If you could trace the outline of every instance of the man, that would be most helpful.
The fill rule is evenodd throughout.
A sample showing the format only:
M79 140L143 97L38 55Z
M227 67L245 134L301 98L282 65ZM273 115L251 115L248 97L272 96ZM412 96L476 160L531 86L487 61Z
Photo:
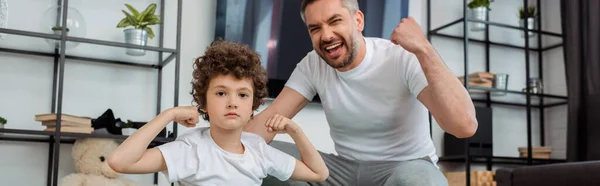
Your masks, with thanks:
M274 114L279 114L292 119L316 94L320 96L338 156L331 154L322 154L330 172L329 177L326 181L310 185L417 185L421 186L436 185L448 185L447 181L436 165L437 157L429 132L427 111L429 110L442 129L456 137L463 138L472 136L477 128L474 106L468 93L458 79L445 65L432 46L427 40L416 21L411 17L402 20L394 30L389 40L363 37L361 33L364 27L364 14L359 10L357 0L303 0L301 16L307 26L314 50L310 52L300 61L280 94L272 103L245 126L245 130L261 135L267 142L271 142L275 135L272 129L265 126L268 118ZM292 147L271 143L271 145L298 158L298 152ZM271 182L272 178L264 181Z

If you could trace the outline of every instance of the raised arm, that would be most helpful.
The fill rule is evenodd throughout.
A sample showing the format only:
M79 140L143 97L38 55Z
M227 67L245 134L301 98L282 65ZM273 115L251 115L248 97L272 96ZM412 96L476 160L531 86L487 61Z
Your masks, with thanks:
M428 86L421 91L417 97L428 109L443 130L459 138L465 138L473 136L477 129L478 124L476 118L474 105L468 92L457 78L443 62L431 44L426 39L419 26L413 17L403 19L393 32L391 39L393 43L400 45L408 51L416 55L428 83Z
M288 87L284 87L280 93L270 105L265 109L251 119L244 127L244 131L254 133L259 135L264 138L267 143L270 143L277 133L270 133L265 125L268 119L276 114L284 116L288 118L293 118L303 107L307 105L309 101L296 91Z
M291 176L292 180L315 182L320 182L326 180L329 175L328 169L321 156L300 127L291 120L281 115L275 115L267 120L266 126L270 128L273 133L287 133L294 141L298 149L301 156L301 160L296 160L296 165Z
M147 149L148 146L164 127L170 122L174 120L181 124L188 125L195 125L198 121L198 115L195 107L179 107L167 110L161 113L126 139L123 143L121 143L108 160L108 163L111 168L117 172L128 174L142 174L153 173L166 170L166 164L161 152L156 148ZM179 112L181 114L176 114L175 112Z

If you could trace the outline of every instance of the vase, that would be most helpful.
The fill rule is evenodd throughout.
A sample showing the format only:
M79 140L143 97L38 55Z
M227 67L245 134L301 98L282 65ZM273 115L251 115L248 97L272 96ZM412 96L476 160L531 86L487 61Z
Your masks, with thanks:
M535 18L534 18L530 17L532 18L527 18L527 28L530 30L535 30L537 27ZM519 24L521 28L525 28L525 21L522 19L520 19ZM528 37L532 37L535 36L535 32L531 31L528 31ZM521 37L525 37L525 35L524 31L521 31Z
M472 20L487 21L488 9L487 7L479 7L470 9L471 11L471 18ZM472 25L470 30L473 31L481 31L485 30L486 26L486 24L484 23L473 23L470 25Z
M132 28L124 30L125 37L125 41L127 44L131 44L141 46L146 46L148 38L148 33L146 30L140 29L135 29ZM141 56L145 55L145 50L141 49L127 48L126 53L126 54L134 56Z
M498 73L494 75L493 88L499 91L494 91L490 94L493 96L503 96L507 94L508 86L508 81L509 75L505 73Z
M58 5L53 5L44 12L40 21L41 30L45 33L60 35L62 35L62 28L63 7ZM66 24L64 24L67 28L67 33L69 37L75 37L82 38L86 37L87 31L87 27L86 22L83 16L79 11L79 10L73 7L67 7L67 17ZM46 43L55 48L60 48L61 41L56 39L45 39ZM79 42L67 41L65 47L67 49L71 49L76 47L80 44Z

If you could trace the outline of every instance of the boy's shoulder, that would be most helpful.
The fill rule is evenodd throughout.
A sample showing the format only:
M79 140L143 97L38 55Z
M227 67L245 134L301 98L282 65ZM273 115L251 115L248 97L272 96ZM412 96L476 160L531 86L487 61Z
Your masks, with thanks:
M247 142L254 144L266 143L262 137L254 133L248 132L242 132L241 140Z
M208 135L209 127L197 127L199 128L190 129L189 131L179 134L175 141L182 141L186 143L191 144L197 145L201 143L203 143L211 137L206 135Z

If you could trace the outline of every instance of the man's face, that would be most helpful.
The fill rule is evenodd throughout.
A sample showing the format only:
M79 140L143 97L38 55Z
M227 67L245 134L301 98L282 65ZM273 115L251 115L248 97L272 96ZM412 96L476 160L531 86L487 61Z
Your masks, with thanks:
M353 62L359 46L360 33L363 28L363 16L361 12L351 13L344 7L341 0L319 0L307 6L305 10L305 21L312 41L313 47L319 56L325 60L332 68L341 68L347 66Z
M249 120L253 112L252 108L253 102L253 88L251 79L237 79L231 75L220 75L211 80L206 94L207 100L206 106L210 119L211 127L218 127L227 130L238 130Z

